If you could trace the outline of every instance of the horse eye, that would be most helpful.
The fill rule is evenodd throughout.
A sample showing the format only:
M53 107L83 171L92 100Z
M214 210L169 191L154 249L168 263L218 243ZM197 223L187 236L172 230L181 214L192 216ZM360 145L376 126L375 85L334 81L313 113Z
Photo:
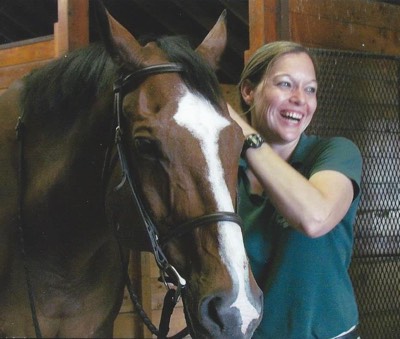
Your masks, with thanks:
M161 152L160 151L157 142L153 140L146 138L142 137L138 137L134 139L134 146L136 151L138 155L148 157L159 157Z

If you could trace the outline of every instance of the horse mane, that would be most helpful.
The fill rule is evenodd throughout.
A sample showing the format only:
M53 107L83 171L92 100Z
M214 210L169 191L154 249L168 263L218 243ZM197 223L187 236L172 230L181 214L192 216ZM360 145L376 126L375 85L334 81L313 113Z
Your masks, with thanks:
M75 119L75 115L90 107L103 91L112 89L112 84L124 67L119 68L114 64L102 44L96 43L85 48L74 51L54 61L39 69L34 71L24 78L25 84L21 99L21 107L23 111L36 116L49 117L54 116L63 120L64 126ZM154 40L157 46L162 49L171 62L181 63L186 71L181 75L188 88L206 97L216 108L222 97L220 87L215 73L206 61L194 51L187 40L180 36L162 36Z
M116 69L110 58L101 44L92 44L85 48L74 51L48 64L42 68L35 70L24 78L25 84L21 99L22 110L30 114L38 115L51 116L51 114L62 114L68 112L68 114L76 114L83 109L88 108L98 97L98 95L108 88L112 88L112 83L115 77Z

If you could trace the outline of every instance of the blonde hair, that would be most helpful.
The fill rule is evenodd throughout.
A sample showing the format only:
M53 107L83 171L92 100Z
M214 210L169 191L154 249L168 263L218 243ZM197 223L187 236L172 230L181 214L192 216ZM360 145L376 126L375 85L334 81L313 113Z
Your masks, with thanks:
M245 66L242 72L238 86L240 92L242 85L245 80L249 80L255 86L259 84L266 72L268 72L277 60L284 55L294 53L306 53L311 59L314 66L315 72L317 72L317 64L315 59L309 50L300 44L289 41L276 41L264 45L257 50L256 51ZM240 94L241 104L243 111L249 111L249 106L244 101Z

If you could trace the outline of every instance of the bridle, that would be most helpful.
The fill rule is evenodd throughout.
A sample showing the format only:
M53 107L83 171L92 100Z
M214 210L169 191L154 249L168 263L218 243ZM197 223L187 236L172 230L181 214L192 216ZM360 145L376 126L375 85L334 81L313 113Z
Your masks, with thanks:
M187 282L169 262L164 253L163 249L168 242L192 231L193 229L213 223L224 221L231 222L242 225L242 220L239 215L233 212L216 212L198 217L185 222L169 230L167 233L160 236L157 227L148 212L144 204L134 179L134 175L127 156L123 130L121 125L122 119L122 110L123 97L127 93L126 89L137 85L147 77L155 74L168 73L181 73L185 71L181 64L173 63L168 63L164 64L154 65L143 68L118 79L114 85L114 113L116 122L115 133L115 143L117 150L122 173L122 179L121 184L116 187L118 191L126 181L128 181L134 204L145 226L156 262L165 285L169 288L169 282L171 282L177 287L172 297L173 306L177 303ZM166 337L166 334L155 333L149 328L152 332L160 337Z
M242 221L238 214L231 212L217 212L201 216L185 222L175 227L165 234L160 236L156 226L146 209L134 179L134 175L127 157L126 144L122 127L122 104L124 96L130 88L141 83L147 77L155 74L168 73L181 73L185 71L181 64L173 63L168 63L145 67L121 77L114 84L114 108L115 126L114 145L116 145L119 161L122 172L122 181L115 189L120 189L128 181L134 204L145 226L156 262L159 268L164 283L169 289L165 300L170 299L169 311L165 312L167 319L162 317L159 330L156 329L149 319L138 310L149 330L160 338L165 338L168 333L169 318L175 305L178 301L187 282L168 261L163 251L166 244L171 240L190 232L195 228L222 221L231 222L242 225ZM36 338L42 337L35 306L34 297L24 245L24 230L25 226L24 209L25 178L24 173L24 116L20 115L16 129L19 145L18 203L18 213L21 248L27 285L32 318L35 329ZM126 271L127 285L132 302L137 306L137 298L134 294L128 273ZM112 167L110 157L106 156L103 170ZM186 329L177 334L173 338L180 338L187 334ZM169 288L171 282L176 286L175 290Z

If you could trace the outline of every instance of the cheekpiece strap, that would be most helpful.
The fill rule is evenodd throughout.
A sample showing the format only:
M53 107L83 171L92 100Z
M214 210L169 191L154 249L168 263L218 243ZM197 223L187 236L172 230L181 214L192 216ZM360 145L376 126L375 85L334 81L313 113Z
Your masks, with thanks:
M129 165L124 145L124 133L121 124L123 98L127 91L144 80L148 76L157 74L168 73L184 72L184 67L176 63L170 63L166 64L154 65L140 69L118 79L114 84L114 111L116 118L115 141L123 174L123 182L126 180L129 184L134 202L146 228L155 258L158 266L163 273L168 275L176 284L180 294L180 289L184 287L186 282L177 272L174 267L170 265L158 242L159 238L156 226L145 208L141 197L135 183L133 173Z

